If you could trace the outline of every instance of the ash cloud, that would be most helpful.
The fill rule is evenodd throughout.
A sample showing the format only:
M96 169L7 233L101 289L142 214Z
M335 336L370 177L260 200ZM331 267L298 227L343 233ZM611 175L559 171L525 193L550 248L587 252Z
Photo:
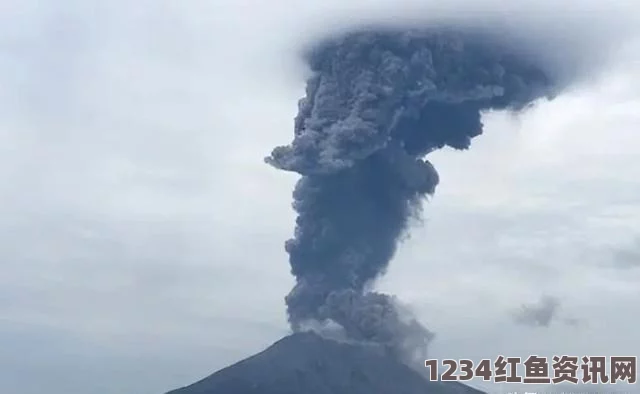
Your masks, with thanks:
M557 316L560 305L560 301L558 298L550 296L543 296L539 301L529 304L523 304L518 310L513 312L514 319L517 323L537 327L548 327Z
M633 244L626 248L622 248L614 252L612 262L612 267L623 270L631 270L640 268L640 241L637 241Z
M293 207L298 214L294 237L285 243L296 285L286 298L289 320L294 330L300 330L307 321L332 321L340 325L348 338L364 342L379 343L400 354L407 342L413 347L425 348L434 335L408 313L401 313L394 298L370 290L376 278L384 274L411 217L419 217L424 199L435 192L440 177L426 157L432 151L446 147L462 150L469 149L472 139L483 133L482 113L487 110L521 110L538 99L554 97L559 87L558 82L538 64L512 50L492 35L471 30L410 28L402 29L368 27L326 40L308 49L304 56L312 72L294 124L294 139L290 145L277 147L265 161L275 167L302 175L293 192Z
M542 295L539 300L533 303L527 303L523 304L518 308L512 312L512 316L515 322L519 324L534 327L549 327L553 324L558 323L570 326L577 327L585 324L579 318L565 316L562 312L562 302L560 298L548 295Z

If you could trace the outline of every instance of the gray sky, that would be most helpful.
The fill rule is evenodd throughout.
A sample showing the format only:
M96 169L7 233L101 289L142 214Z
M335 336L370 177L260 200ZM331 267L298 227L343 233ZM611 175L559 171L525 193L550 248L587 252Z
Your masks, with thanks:
M393 1L310 1L290 7L286 1L223 0L108 2L62 0L48 6L36 1L8 0L0 5L0 358L0 392L10 394L161 393L193 381L257 351L287 333L283 297L293 284L282 242L291 235L295 218L289 204L295 175L275 171L261 161L274 146L290 142L297 100L304 92L304 69L297 63L294 48L321 32L367 19L384 21L409 15L453 16L467 20L489 20L505 13L524 37L556 47L556 59L568 45L592 66L589 81L549 102L541 102L522 116L494 112L486 116L485 135L476 139L470 152L441 151L431 155L442 181L432 201L425 208L425 223L416 227L378 286L410 304L423 322L437 333L431 356L441 358L493 358L498 355L640 355L637 313L640 301L640 166L636 164L640 143L640 51L633 41L603 66L604 50L636 36L627 17L640 14L634 2L565 2L555 8L546 2L475 1L470 8L404 2L409 12ZM534 304L547 295L562 300L548 328L516 324L512 310Z

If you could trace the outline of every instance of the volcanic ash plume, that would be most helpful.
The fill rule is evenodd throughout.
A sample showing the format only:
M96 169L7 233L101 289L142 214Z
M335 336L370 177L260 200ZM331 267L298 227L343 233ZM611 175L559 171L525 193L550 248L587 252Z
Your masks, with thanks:
M278 169L297 172L303 176L295 186L293 207L298 214L294 238L285 243L297 284L286 298L290 323L295 331L309 321L331 321L339 324L350 339L383 344L392 350L401 351L406 347L425 347L433 334L400 309L392 297L370 291L371 282L384 273L411 218L420 214L422 199L434 193L439 180L436 170L424 157L431 151L447 146L467 150L472 138L482 134L481 111L492 109L520 109L538 98L550 95L553 85L541 70L504 50L491 40L454 32L370 30L357 32L324 42L309 51L306 58L313 74L307 82L306 95L299 103L292 145L275 148L266 161Z

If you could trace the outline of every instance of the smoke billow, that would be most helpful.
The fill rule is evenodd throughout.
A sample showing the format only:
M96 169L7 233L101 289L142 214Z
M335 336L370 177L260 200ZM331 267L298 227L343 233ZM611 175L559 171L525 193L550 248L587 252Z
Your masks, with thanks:
M300 100L292 144L275 148L266 161L278 169L296 172L303 176L295 186L293 207L297 213L295 236L286 242L292 271L298 282L286 298L290 323L295 331L308 321L332 321L340 325L350 339L383 344L394 350L426 346L433 334L421 325L390 296L371 291L371 284L384 273L411 218L420 216L422 200L434 193L439 181L438 173L424 157L433 151L446 146L461 150L469 148L472 139L483 132L481 112L494 109L520 110L537 99L552 96L557 86L542 68L482 35L466 32L422 30L363 29L321 42L307 53L306 59L313 74L307 82L306 97Z

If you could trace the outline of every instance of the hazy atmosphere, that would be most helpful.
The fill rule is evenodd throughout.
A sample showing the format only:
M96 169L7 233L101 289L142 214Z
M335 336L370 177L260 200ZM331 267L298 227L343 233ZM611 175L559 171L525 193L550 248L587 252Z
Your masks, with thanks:
M475 359L532 355L640 355L640 165L636 164L640 144L640 5L633 1L462 1L446 2L373 0L304 2L229 0L102 2L60 0L44 6L42 2L10 0L0 5L0 247L0 393L14 394L159 394L189 383L260 350L289 332L284 301L294 282L282 242L293 235L295 218L290 197L298 175L276 170L263 162L274 146L290 143L298 99L303 96L307 71L299 56L301 48L319 37L365 23L406 23L499 24L506 37L518 37L572 84L552 101L541 100L522 113L490 112L484 116L484 134L474 139L470 151L441 150L428 156L441 175L437 191L424 207L424 221L412 225L409 239L403 242L377 289L397 295L435 335L429 357ZM500 388L471 382L493 393Z

